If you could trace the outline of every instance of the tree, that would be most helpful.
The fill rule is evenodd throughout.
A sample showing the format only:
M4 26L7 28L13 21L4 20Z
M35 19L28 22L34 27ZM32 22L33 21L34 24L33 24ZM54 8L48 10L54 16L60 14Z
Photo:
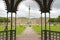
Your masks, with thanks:
M4 17L0 17L0 22L6 22L7 20L8 19ZM10 22L9 18L8 21L9 22Z
M56 22L56 19L54 18L49 18L51 19L47 21L51 22Z
M57 21L58 22L60 22L60 16L58 16Z
M59 18L51 18L47 21L52 22L60 22L60 16L57 17Z
M57 17L60 18L60 16Z

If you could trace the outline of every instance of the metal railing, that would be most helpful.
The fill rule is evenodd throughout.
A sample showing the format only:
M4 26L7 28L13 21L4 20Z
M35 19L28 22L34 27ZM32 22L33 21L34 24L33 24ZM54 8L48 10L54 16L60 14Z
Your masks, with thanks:
M42 30L43 35L42 33L43 39L41 40L44 40L46 38L48 40L60 40L60 32L56 31L52 31L46 30ZM45 33L47 33L47 37L45 37Z
M4 31L0 31L0 40L15 40L16 36L15 35L15 30L6 30ZM6 31L8 33L6 37ZM12 33L12 38L11 35L11 31ZM11 38L13 39L10 39Z

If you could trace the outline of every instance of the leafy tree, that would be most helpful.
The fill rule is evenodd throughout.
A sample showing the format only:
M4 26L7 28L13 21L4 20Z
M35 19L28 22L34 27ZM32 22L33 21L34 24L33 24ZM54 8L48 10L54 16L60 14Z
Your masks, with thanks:
M60 16L57 17L60 18Z
M47 21L51 22L60 22L60 16L57 17L59 18L49 18L51 19Z
M7 18L4 17L0 17L0 22L7 22ZM9 18L8 21L9 22L10 22Z
M50 18L49 22L55 22L56 21L55 18Z
M58 22L60 22L60 16L58 16L57 21Z

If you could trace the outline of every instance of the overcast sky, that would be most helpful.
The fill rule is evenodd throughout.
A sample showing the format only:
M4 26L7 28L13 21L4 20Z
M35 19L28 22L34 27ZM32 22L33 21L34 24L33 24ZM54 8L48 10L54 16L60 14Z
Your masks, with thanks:
M19 5L17 11L18 9L17 13L17 17L28 17L29 13L29 4L31 9L30 12L30 17L33 18L39 18L40 16L40 10L39 12L40 9L38 3L34 2L36 1L29 0L28 0L21 2ZM60 0L54 0L54 2L51 9L52 9L51 12L51 17L58 17L60 14ZM4 1L0 0L0 16L5 17L6 17L6 11L7 13L6 8ZM11 16L9 12L9 18ZM48 18L48 14L47 12L47 16ZM44 18L44 13L43 16ZM13 15L14 17L14 14Z

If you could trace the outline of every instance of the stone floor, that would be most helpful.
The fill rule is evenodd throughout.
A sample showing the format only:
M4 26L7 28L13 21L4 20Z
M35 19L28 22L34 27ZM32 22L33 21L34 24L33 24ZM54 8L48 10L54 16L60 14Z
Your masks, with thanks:
M40 35L36 34L34 30L33 31L32 27L27 27L26 29L22 34L18 35L17 36L17 40L40 40Z

